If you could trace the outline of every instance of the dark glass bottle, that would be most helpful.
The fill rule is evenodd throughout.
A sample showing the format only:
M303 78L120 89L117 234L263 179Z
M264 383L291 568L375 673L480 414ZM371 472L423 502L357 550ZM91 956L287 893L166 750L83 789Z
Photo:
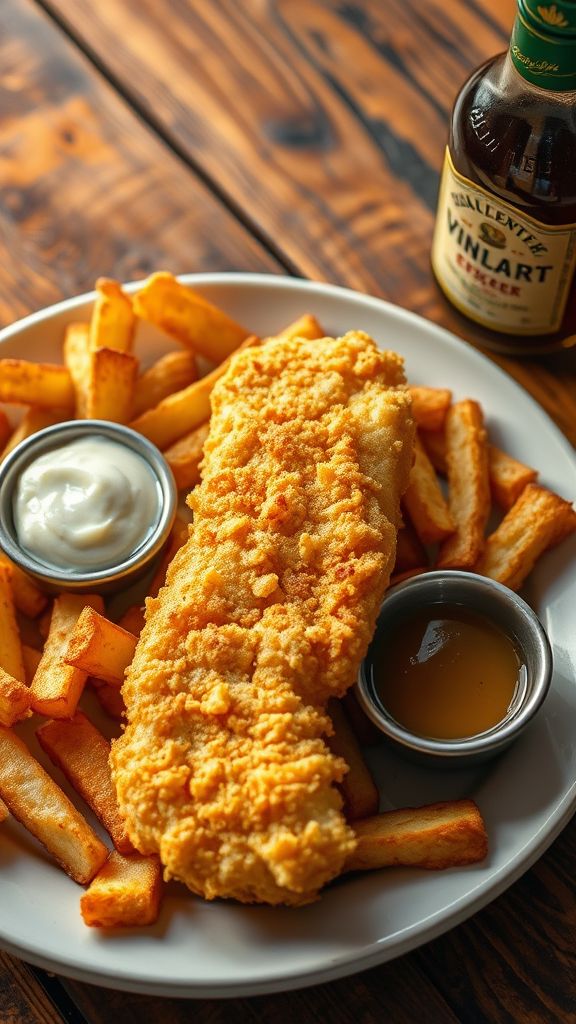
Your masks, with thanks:
M508 52L489 60L472 74L456 98L442 179L431 262L440 287L455 307L486 329L481 333L486 346L516 354L551 352L576 343L576 0L560 0L552 5L545 0L518 0L518 12Z

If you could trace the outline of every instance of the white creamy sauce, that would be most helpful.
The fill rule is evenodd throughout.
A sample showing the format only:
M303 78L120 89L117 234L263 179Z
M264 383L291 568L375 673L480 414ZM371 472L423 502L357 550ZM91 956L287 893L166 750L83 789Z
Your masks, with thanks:
M102 437L96 437L77 440L40 456L23 471L16 485L13 507L14 522L20 546L49 566L99 570L118 565L133 553L147 537L158 520L159 500L157 481L144 459L127 447Z

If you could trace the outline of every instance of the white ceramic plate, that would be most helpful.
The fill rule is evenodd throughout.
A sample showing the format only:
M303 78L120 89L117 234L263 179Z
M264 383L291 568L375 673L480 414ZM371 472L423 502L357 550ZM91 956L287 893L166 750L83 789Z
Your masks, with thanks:
M3 824L0 839L0 945L27 960L79 979L125 989L174 996L233 996L279 991L333 979L387 961L435 937L465 919L501 893L539 857L564 826L576 805L576 700L573 610L576 605L576 542L576 537L542 559L525 594L542 618L554 647L555 671L551 692L541 713L521 740L495 764L473 771L448 773L411 767L389 752L379 751L373 761L381 786L383 808L470 796L476 800L486 820L490 841L490 856L482 865L434 873L396 868L334 883L315 905L296 910L202 902L175 884L169 886L159 922L154 928L104 934L85 928L79 915L79 888L48 860L35 842L14 823ZM572 448L535 402L491 362L443 330L407 312L374 299L326 285L266 276L213 274L184 278L241 322L264 336L306 311L314 312L330 334L360 328L404 355L411 382L451 387L456 397L473 397L483 402L492 437L514 455L540 469L542 481L568 499L576 499L576 461ZM87 317L93 296L83 296L32 316L1 333L1 355L58 361L64 324ZM166 347L166 341L144 330L137 344L148 357Z

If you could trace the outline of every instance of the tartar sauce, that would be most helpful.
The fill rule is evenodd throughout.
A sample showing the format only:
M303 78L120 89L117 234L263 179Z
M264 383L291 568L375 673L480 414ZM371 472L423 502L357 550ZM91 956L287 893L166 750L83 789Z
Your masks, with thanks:
M132 554L151 533L159 518L158 484L152 471L140 456L128 448L102 437L97 436L77 440L38 457L22 472L15 489L13 505L14 524L21 547L46 564L57 568L69 567L95 571L118 565Z

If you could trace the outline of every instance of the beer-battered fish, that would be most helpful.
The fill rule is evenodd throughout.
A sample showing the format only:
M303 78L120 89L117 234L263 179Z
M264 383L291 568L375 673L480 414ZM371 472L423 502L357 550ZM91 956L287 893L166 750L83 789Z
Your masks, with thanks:
M313 900L321 886L340 872L356 841L341 812L341 798L335 785L346 771L344 763L330 753L322 737L331 728L323 708L329 696L342 695L353 682L368 645L394 559L400 497L406 486L412 457L413 427L400 357L380 351L367 335L353 332L340 339L276 340L238 354L214 391L211 426L205 452L202 481L189 500L195 515L190 538L174 559L159 598L147 601L147 620L123 689L129 721L123 736L113 744L112 765L120 803L134 844L144 853L159 852L167 872L207 898L230 897L247 902L301 904Z

